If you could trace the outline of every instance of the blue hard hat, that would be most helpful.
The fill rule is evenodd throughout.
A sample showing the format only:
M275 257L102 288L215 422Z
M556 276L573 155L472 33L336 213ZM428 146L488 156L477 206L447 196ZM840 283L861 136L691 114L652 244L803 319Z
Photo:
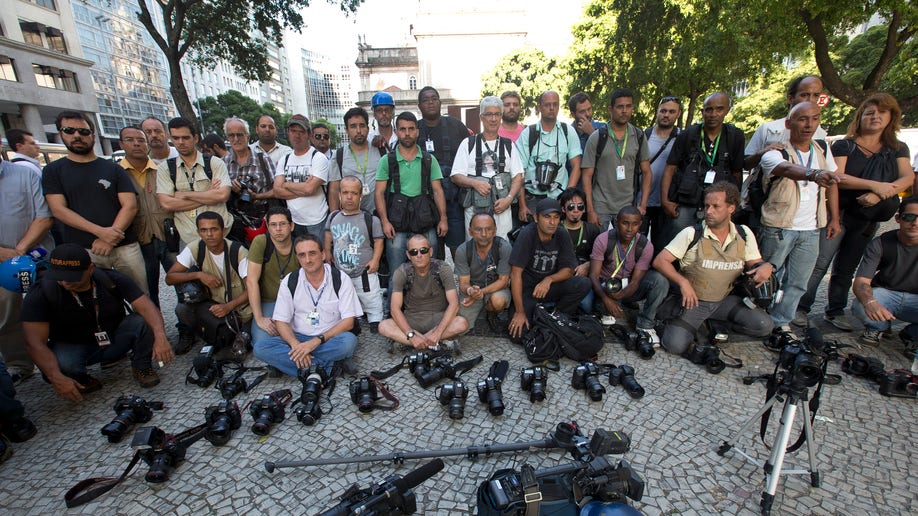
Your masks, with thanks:
M579 514L581 516L641 516L641 513L632 507L626 504L617 502L610 502L592 501L583 506Z
M34 285L37 280L38 267L40 260L27 255L14 257L0 263L0 286L14 293L25 293Z
M393 97L389 94L385 92L378 92L374 94L371 100L371 109L381 105L389 105L394 107L395 105Z

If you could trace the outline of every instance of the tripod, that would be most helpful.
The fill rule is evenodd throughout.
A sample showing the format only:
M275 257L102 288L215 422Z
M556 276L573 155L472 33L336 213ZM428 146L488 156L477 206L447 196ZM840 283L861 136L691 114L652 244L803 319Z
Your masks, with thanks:
M808 387L790 384L787 377L782 377L771 397L759 411L748 420L743 425L730 440L724 442L717 451L718 455L722 456L733 447L737 440L758 420L767 421L766 416L775 404L784 401L784 408L780 420L781 424L777 432L768 461L763 466L766 477L766 484L760 504L764 516L770 515L780 475L801 474L809 474L812 487L819 487L820 481L819 474L815 467L815 448L809 407L807 402L809 398ZM787 449L798 405L802 409L804 420L804 433L808 454L809 470L782 470L786 453L798 449L800 442ZM755 459L740 450L735 450L751 462L758 463ZM761 433L764 439L765 428L763 423Z

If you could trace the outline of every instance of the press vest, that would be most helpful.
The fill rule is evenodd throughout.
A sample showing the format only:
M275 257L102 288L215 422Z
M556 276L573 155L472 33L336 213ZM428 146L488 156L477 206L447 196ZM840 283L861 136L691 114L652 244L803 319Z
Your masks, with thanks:
M163 209L156 197L157 185L157 168L153 160L148 160L146 167L139 171L134 171L126 158L119 163L128 172L137 193L138 210L132 223L132 227L137 236L138 242L143 245L149 244L154 237L165 242L163 231L163 220L171 214Z
M761 221L764 226L779 228L791 228L800 204L800 192L796 180L784 177L770 176L767 180L763 178L763 189L767 196L761 211ZM819 187L817 202L817 227L821 228L827 226L826 188ZM812 146L816 164L816 168L825 170L827 166L825 156L820 145L814 142ZM800 163L796 152L786 152L787 161L793 164L804 165ZM791 149L793 145L785 140L784 144L786 148Z
M217 303L224 303L237 296L245 290L244 281L235 270L239 264L229 265L226 272L221 272L215 262L211 253L205 249L205 257L202 263L198 264L202 271L209 273L221 278L221 284L217 287L211 288L211 300ZM246 302L235 310L235 311L244 323L252 318L252 311L248 302ZM231 293L232 297L227 300L225 284L227 271L230 277ZM188 246L195 254L198 247L198 240ZM225 240L224 249L224 253L230 253L230 242ZM247 255L244 249L240 249L239 256L240 261Z
M698 257L682 272L690 282L699 300L711 302L720 302L731 292L733 283L743 272L745 261L745 242L733 228L731 223L731 230L732 241L723 248L717 240L703 235L698 244Z

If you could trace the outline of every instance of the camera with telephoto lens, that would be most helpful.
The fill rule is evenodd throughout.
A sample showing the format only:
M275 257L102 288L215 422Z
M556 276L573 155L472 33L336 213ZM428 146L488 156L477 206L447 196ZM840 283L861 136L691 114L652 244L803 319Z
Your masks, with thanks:
M226 400L232 399L239 394L248 391L248 385L244 377L243 378L244 369L240 369L230 377L222 377L218 382L216 387L220 392L223 398Z
M627 351L637 351L640 357L645 360L652 358L655 354L655 350L650 340L646 334L642 332L631 331L619 324L615 324L610 327L610 331L620 340Z
M250 414L254 418L254 423L251 428L253 433L260 436L265 436L269 434L273 425L284 420L286 415L285 404L279 400L275 393L264 394L262 398L254 401L249 408Z
M349 388L350 396L353 403L357 405L358 409L361 413L371 413L375 406L375 402L381 398L375 383L369 377L365 376L349 382Z
M167 481L170 472L175 467L185 458L187 447L181 444L174 435L168 434L157 427L141 427L135 433L131 445L139 454L141 459L151 467L145 476L145 480L152 483L161 483Z
M498 416L503 414L505 407L503 403L502 396L501 379L490 376L478 382L476 386L480 402L487 404L489 413L493 416Z
M701 342L689 348L682 356L697 365L704 365L707 371L712 374L718 374L727 366L720 358L720 349L714 344L707 342Z
M221 446L226 444L230 438L233 431L241 427L242 416L238 405L235 401L227 400L223 400L219 404L205 408L205 418L208 425L203 436L214 446Z
M574 369L571 382L571 386L578 390L585 390L592 401L600 401L603 395L606 391L599 378L602 368L593 362L588 361L584 361Z
M449 418L456 420L464 418L464 411L465 403L469 393L468 388L462 380L455 380L454 382L445 384L438 388L437 398L441 405L445 406L448 405L448 412Z
M634 379L634 367L627 365L619 365L621 366L611 368L609 372L609 383L613 386L620 386L634 399L638 399L644 397L645 391L638 382Z
M886 396L909 398L914 398L918 397L918 377L905 370L895 370L883 375L879 379L879 394Z
M222 376L222 372L218 363L213 357L213 346L209 345L204 345L199 354L194 358L191 370L186 377L186 383L192 383L203 388L209 387L218 377Z
M116 443L121 441L129 428L135 424L148 422L152 418L153 410L161 410L163 405L162 402L148 402L143 398L131 395L120 397L116 402L113 408L116 414L115 418L101 429L101 433L107 437L110 443Z
M425 352L422 351L408 356L406 360L408 368L413 375L417 376L421 375L429 369L432 356Z
M248 203L252 202L252 197L250 191L255 189L251 185L241 180L238 180L241 190L239 196L239 201Z
M544 401L546 395L547 379L548 373L547 369L542 366L533 366L535 367L521 369L520 382L521 380L521 390L529 392L530 402Z
M415 370L415 376L423 388L427 388L444 378L451 378L455 376L456 372L451 360L447 357L437 357L429 361L427 369L419 374L420 363Z
M550 190L557 177L560 167L560 165L550 161L537 161L535 164L535 180L538 190L545 192Z
M312 426L316 424L323 414L320 404L321 391L325 386L328 379L327 374L324 367L314 364L307 368L302 368L298 369L298 378L303 386L300 398L299 403L294 412L298 421L307 426Z

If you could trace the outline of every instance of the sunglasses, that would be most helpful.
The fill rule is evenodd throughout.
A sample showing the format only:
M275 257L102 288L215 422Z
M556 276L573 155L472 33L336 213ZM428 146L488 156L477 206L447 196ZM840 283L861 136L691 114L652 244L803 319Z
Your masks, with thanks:
M328 134L314 134L314 138L317 140L328 140L330 139L330 135Z
M918 220L918 214L914 213L902 213L904 214L900 214L900 220L905 222L912 223Z
M77 132L81 136L88 136L92 134L92 130L84 128L64 127L60 127L60 131L68 135L72 135Z
M407 251L410 256L416 256L419 254L425 255L429 253L431 248L427 247L421 247L423 248L411 249Z
M585 208L585 204L581 203L576 204L572 203L566 206L567 211L583 211Z

